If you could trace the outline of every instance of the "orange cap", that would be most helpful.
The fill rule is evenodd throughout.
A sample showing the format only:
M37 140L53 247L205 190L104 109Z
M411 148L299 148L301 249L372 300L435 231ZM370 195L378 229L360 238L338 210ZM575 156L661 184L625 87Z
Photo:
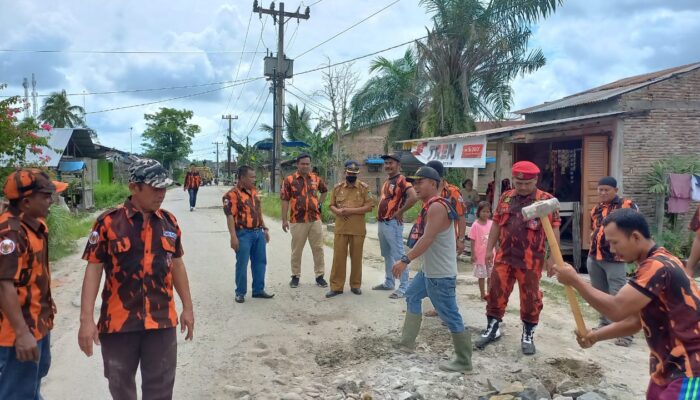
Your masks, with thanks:
M9 200L17 200L31 195L35 193L59 193L64 191L68 187L68 183L57 181L52 181L46 172L36 169L22 169L11 173L7 178L4 187L4 195Z

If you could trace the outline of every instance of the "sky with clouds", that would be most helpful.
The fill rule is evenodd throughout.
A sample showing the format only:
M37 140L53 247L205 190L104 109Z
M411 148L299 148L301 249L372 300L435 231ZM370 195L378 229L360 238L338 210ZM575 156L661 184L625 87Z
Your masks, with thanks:
M267 49L276 51L277 31L270 18L252 13L252 0L174 0L88 2L76 0L0 0L1 50L60 50L49 53L0 51L0 82L9 85L0 95L23 94L22 79L35 72L39 96L63 89L71 94L179 87L262 77L262 59ZM543 48L548 64L535 73L514 80L515 110L548 101L628 76L700 61L700 3L696 0L566 0L555 14L533 26L531 46ZM194 120L203 130L193 141L194 158L214 158L214 141L222 141L227 126L221 114L239 115L233 123L234 140L255 142L266 135L258 130L254 121L272 123L272 96L268 97L268 82L262 79L214 91L230 84L113 94L76 95L69 98L74 104L86 106L88 124L97 131L102 144L129 151L131 127L135 152L140 149L140 133L145 127L143 114L156 112L160 106L194 110ZM312 5L310 20L289 21L286 32L286 54L295 60L295 73L381 50L423 36L431 20L417 0L401 0L356 27L312 51L305 52L396 0L298 0L285 2L286 10ZM289 81L294 90L313 96L316 104L324 101L314 95L322 87L321 72L300 75ZM353 63L362 84L369 76L367 69L372 57ZM210 93L160 103L106 112L100 111L206 92ZM166 51L160 54L86 53L82 51ZM399 58L406 48L398 48L381 54L389 58ZM287 94L287 103L302 102ZM313 112L318 106L307 105Z

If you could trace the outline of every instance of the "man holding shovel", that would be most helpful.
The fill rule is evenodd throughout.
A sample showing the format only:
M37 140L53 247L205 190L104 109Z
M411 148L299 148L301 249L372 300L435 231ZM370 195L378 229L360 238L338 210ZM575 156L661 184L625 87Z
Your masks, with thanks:
M494 213L493 224L489 237L486 254L486 263L494 265L487 300L487 326L476 343L477 349L482 349L501 337L500 325L505 312L508 300L517 280L520 297L520 314L523 325L521 348L524 355L535 355L534 331L539 321L539 316L543 306L539 283L545 261L545 247L546 235L539 219L526 220L522 213L522 209L536 202L554 198L551 194L537 189L537 182L540 170L533 162L522 161L514 164L512 169L514 189L504 192ZM560 221L558 210L548 216L558 241ZM498 242L499 247L494 261L493 250Z
M582 333L577 333L577 340L582 348L588 348L600 341L629 336L643 330L650 350L650 380L647 392L647 400L694 399L700 392L700 332L700 315L697 310L700 305L700 292L694 282L687 274L682 263L665 249L656 245L651 236L649 227L643 215L631 209L619 209L610 214L603 222L605 235L613 251L624 261L637 263L635 275L617 294L611 295L596 289L580 277L572 266L566 264L553 266L557 278L562 284L572 286L591 306L614 322L597 330L586 330Z

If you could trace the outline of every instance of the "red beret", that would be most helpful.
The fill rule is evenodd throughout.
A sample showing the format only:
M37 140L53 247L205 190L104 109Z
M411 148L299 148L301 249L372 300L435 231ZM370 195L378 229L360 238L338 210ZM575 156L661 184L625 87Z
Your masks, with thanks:
M538 174L540 173L540 169L533 163L529 161L521 161L514 164L512 168L512 173L513 177L518 179L525 180L531 180L537 178Z

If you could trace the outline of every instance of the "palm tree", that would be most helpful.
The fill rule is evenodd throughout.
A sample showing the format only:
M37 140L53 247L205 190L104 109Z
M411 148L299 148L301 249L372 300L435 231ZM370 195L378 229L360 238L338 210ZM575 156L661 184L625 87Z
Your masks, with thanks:
M481 0L421 0L421 4L433 13L434 28L429 31L426 43L418 43L418 52L429 81L431 102L427 117L427 128L436 136L474 130L474 121L480 119L503 119L512 104L512 89L509 82L517 76L535 71L545 64L545 57L540 49L528 50L528 42L532 33L529 26L541 18L553 13L562 0L492 0L485 2Z
M284 116L286 141L305 141L306 139L312 132L309 126L311 117L310 113L303 105L300 111L298 104L287 104L287 112ZM274 130L273 127L267 124L261 124L260 130L271 134Z
M39 115L39 119L51 125L56 128L63 128L67 127L71 128L84 125L83 118L85 111L82 107L70 104L64 89L60 92L54 92L46 99Z
M402 58L393 61L383 57L379 57L370 64L370 73L379 73L368 81L352 99L351 104L353 118L351 124L352 129L385 121L391 118L396 117L389 132L389 146L394 140L409 139L420 137L420 122L421 112L425 104L427 86L421 76L419 66L412 49L408 49Z

